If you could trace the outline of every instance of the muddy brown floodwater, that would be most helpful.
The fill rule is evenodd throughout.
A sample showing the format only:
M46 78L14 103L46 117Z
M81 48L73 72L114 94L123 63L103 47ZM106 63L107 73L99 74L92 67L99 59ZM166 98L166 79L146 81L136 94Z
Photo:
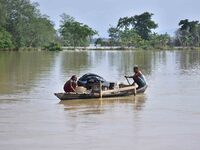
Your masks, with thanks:
M111 51L47 52L0 52L0 149L3 150L109 150L200 150L200 51L172 51ZM65 101L61 102L52 94L56 92L62 92L62 87L64 83L71 75L75 74L79 77L86 73L90 72L98 74L110 81L126 82L124 75L128 75L132 74L132 66L136 64L140 66L147 79L149 86L145 94L121 98L97 100L89 100Z

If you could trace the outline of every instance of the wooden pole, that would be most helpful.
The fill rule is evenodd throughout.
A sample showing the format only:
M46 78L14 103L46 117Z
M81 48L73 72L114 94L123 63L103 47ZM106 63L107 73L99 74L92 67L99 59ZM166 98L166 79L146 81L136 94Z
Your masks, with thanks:
M137 91L135 86L134 91L134 96L136 96Z
M99 87L99 95L101 99L102 97L102 84L100 80Z
M126 79L129 85L131 85L127 77L125 76Z

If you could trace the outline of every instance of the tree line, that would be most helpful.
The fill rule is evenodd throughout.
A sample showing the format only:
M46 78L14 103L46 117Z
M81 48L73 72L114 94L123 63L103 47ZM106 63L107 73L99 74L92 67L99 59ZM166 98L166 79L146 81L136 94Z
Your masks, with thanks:
M170 36L167 34L161 34L153 33L152 30L157 28L159 26L152 19L153 14L148 12L145 12L140 15L137 15L129 17L124 17L119 19L117 24L115 27L111 27L108 29L109 39L107 42L104 42L100 39L97 39L96 44L100 44L103 45L99 42L103 42L103 44L106 45L126 47L131 47L147 49L152 48L157 48L159 49L164 48L168 46L170 40Z
M37 9L38 5L37 3L32 3L28 0L0 0L0 48L11 48L32 47L39 47L49 43L49 41L53 41L55 37L56 31L54 28L54 24L53 23L49 18L48 16L44 15L41 14L38 8Z
M60 50L62 46L74 47L80 46L85 47L89 45L91 40L93 36L98 34L98 32L87 25L79 22L74 18L66 14L61 14L60 28L57 30L55 29L54 24L47 15L42 14L38 8L39 4L37 3L33 3L29 0L0 0L0 49L8 49L31 48L41 48L51 50ZM105 46L118 46L122 48L131 47L146 49L165 49L171 46L190 47L200 47L200 26L199 21L189 21L188 19L182 20L178 23L179 27L175 33L175 37L171 37L167 34L159 34L152 31L157 28L158 24L152 20L153 13L145 12L141 14L128 17L123 17L119 19L115 26L109 26L108 32L109 38L105 40L104 38L97 38L95 42L96 45Z
M199 21L189 21L188 19L182 20L178 23L179 27L175 32L175 36L174 37L170 37L167 33L163 34L159 34L151 31L155 29L159 26L152 19L153 14L148 12L147 12L142 13L142 14L129 17L124 17L119 19L117 25L114 27L110 27L108 30L109 35L110 39L106 41L100 38L97 39L95 44L98 44L106 46L111 46L132 47L146 49L169 49L167 48L172 47L179 46L177 47L187 48L200 47L200 25Z

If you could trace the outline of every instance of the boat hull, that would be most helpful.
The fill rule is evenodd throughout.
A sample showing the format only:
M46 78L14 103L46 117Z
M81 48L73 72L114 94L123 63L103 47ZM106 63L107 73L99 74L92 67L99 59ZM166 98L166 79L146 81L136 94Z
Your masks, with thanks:
M141 93L144 93L147 87L147 86L144 87L140 89L137 89L137 90L133 88L134 89L127 89L127 86L126 88L120 88L120 91L111 90L105 91L104 90L104 94L101 95L100 93L93 93L89 94L85 93L83 94L71 93L54 93L56 97L57 97L61 100L73 100L88 99L103 98L116 97L120 97L134 95ZM124 90L122 89L126 89L125 90Z

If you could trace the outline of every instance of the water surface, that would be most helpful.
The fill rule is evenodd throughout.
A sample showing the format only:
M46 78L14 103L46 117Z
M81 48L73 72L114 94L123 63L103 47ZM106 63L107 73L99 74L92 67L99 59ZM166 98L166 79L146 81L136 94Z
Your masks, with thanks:
M86 150L90 149L95 150L103 150L107 149L116 150L120 149L131 150L175 150L179 149L184 150L199 150L200 146L199 140L200 136L200 57L200 51L93 51L81 51L77 52L72 51L68 52L0 52L0 149L11 150L15 149L26 150L42 150L46 149L50 150L61 149ZM79 77L85 73L91 72L99 74L109 81L113 81L126 82L124 75L132 75L132 66L136 64L140 66L147 79L149 86L145 94L136 96L98 100L80 101L82 100L61 102L52 94L55 92L61 92L63 84L71 75L75 74Z

